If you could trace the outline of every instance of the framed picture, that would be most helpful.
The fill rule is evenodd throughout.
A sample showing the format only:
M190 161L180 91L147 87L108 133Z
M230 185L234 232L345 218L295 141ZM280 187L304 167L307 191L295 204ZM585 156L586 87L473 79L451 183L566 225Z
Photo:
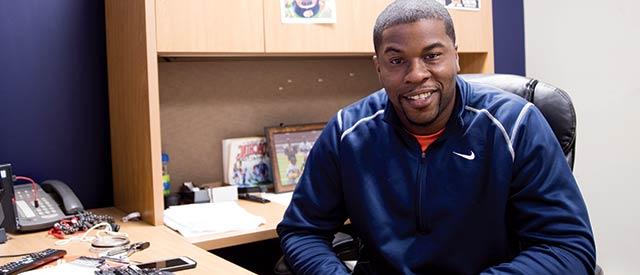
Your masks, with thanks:
M266 127L265 132L271 163L274 186L274 193L293 191L303 172L306 160L310 150L320 134L326 123L314 123L312 124L305 124L288 126Z

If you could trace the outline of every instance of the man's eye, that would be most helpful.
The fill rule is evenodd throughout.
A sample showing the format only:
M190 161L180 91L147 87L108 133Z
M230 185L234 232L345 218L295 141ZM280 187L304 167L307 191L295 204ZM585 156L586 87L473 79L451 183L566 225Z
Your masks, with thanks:
M395 65L402 64L403 60L400 58L391 58L389 61L389 63Z
M426 55L425 54L424 59L430 61L435 60L439 58L441 54L439 53L431 53Z

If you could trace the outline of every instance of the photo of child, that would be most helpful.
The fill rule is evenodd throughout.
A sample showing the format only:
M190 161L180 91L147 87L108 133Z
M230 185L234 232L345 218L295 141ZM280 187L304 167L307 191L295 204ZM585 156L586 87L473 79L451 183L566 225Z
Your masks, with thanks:
M288 23L286 24L297 23L336 23L335 9L335 0L280 0L280 4L282 23Z

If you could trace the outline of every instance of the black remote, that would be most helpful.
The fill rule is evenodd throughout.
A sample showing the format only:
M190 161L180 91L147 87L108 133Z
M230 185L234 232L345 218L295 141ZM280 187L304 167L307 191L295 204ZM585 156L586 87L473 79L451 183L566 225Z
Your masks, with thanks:
M253 195L245 193L243 194L238 194L238 198L240 199L247 200L255 202L263 203L267 203L271 201L270 200Z
M46 264L60 258L67 254L65 250L51 249L46 249L41 251L29 254L16 261L8 263L4 265L0 266L0 275L6 275L15 274L33 269Z

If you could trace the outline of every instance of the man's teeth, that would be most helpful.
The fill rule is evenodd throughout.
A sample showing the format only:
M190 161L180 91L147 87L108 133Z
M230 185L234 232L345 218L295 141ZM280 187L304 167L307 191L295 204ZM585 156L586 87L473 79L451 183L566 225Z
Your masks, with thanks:
M433 93L431 92L426 92L428 93L424 93L418 94L407 98L414 100L426 99L427 98Z

